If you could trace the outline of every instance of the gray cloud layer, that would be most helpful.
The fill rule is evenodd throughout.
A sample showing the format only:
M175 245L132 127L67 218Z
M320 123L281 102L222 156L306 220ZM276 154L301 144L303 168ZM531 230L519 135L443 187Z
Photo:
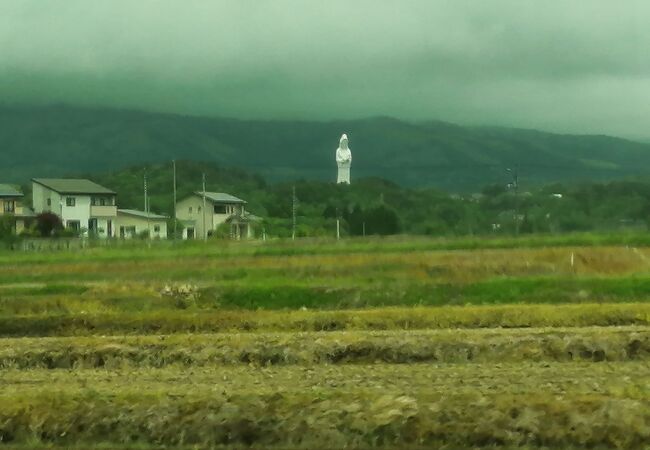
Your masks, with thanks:
M0 5L0 102L63 102L132 107L175 112L243 117L324 119L388 115L408 119L441 119L465 123L531 127L570 132L598 132L631 136L650 136L647 125L650 111L650 2L643 0L544 0L436 0L234 0L230 1L188 0L1 0Z

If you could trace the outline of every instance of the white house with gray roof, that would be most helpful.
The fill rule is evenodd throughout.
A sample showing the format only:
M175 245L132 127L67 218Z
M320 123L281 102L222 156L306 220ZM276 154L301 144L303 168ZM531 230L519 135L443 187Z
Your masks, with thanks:
M117 236L121 238L128 239L139 236L145 233L152 239L162 239L167 238L167 216L137 210L127 209L118 209L116 223Z
M33 207L35 213L52 212L61 218L64 226L87 235L92 235L103 238L115 236L115 222L117 217L116 192L86 179L65 179L33 178L32 183Z
M252 227L255 217L245 211L246 201L226 193L196 191L190 196L176 203L176 215L178 220L182 222L184 227L183 234L183 239L201 239L210 235L222 224L229 223L231 237L238 239L254 237ZM204 194L205 196L205 210L204 207Z

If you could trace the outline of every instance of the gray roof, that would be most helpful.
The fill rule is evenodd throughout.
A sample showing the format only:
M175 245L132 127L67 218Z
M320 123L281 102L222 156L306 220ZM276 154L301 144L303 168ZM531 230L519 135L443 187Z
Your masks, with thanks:
M36 215L35 213L31 208L24 206L23 207L23 213L21 214L17 214L16 217L28 218L37 216Z
M0 197L23 197L23 194L21 192L11 185L5 184L0 184Z
M231 223L235 222L240 223L257 222L261 222L262 218L258 216L248 213L243 214L245 215L232 215L225 221Z
M262 218L256 215L250 213L246 213L244 216L245 219L255 222L259 222L263 220Z
M118 214L124 214L138 217L146 219L167 219L167 216L155 214L150 212L147 214L146 212L137 210L127 209L118 209Z
M226 193L208 192L206 190L205 195L206 199L214 203L230 203L228 204L235 203L246 204L247 202L241 199ZM203 191L196 191L195 194L202 197L203 195Z
M59 179L35 178L31 181L33 181L61 194L110 194L115 195L115 192L91 181L86 179Z

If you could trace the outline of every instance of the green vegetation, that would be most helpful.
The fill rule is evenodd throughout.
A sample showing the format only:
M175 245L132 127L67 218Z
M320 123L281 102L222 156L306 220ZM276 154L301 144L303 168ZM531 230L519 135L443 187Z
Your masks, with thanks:
M628 303L620 305L600 305L588 303L579 305L548 306L544 305L507 305L502 306L387 309L323 311L259 312L223 310L203 311L179 311L168 308L152 312L95 313L82 310L65 314L31 312L24 315L0 315L0 336L75 336L99 334L103 335L196 333L281 331L285 332L355 330L404 330L459 328L483 328L504 327L508 328L610 326L650 325L650 307L645 303Z
M0 141L6 154L12 155L12 163L0 166L0 179L19 182L38 176L59 176L119 169L129 165L141 165L184 158L196 161L207 161L257 172L272 180L303 179L331 180L335 179L334 151L342 132L349 133L354 154L353 178L381 177L406 186L433 186L455 192L477 190L488 184L504 182L504 169L519 164L525 179L536 185L554 181L603 180L641 174L650 162L650 145L604 136L582 136L560 135L529 130L463 127L441 122L412 123L386 118L323 122L293 121L251 121L174 115L110 109L77 108L70 106L33 107L1 106L0 111Z
M201 189L200 180L205 172L208 190L232 193L246 200L248 210L264 219L261 225L268 237L288 238L292 233L292 189L295 185L298 202L296 233L298 237L332 237L336 235L336 220L340 219L341 236L386 235L402 234L432 236L504 236L541 234L554 235L579 232L614 233L647 231L650 220L650 181L614 181L606 183L561 184L557 183L536 187L530 179L521 180L518 191L506 188L508 177L504 175L497 184L487 185L474 194L453 195L431 188L408 188L377 178L357 178L351 186L320 181L268 182L262 177L240 169L227 168L208 163L177 161L178 196L179 200ZM173 217L172 167L170 162L152 164L144 164L113 172L76 175L88 177L118 192L118 203L122 208L143 209L143 176L146 168L151 210ZM52 221L40 219L32 225L31 235L51 235L56 226ZM6 227L0 224L0 237L7 234ZM24 184L23 189L30 199L30 185ZM167 229L174 228L171 222Z
M292 187L295 186L298 200L297 237L333 237L336 233L336 218L340 219L342 236L383 235L403 234L437 236L511 236L518 231L520 235L543 234L553 235L592 231L599 233L597 239L602 240L602 233L626 231L636 233L647 230L650 214L650 183L639 181L620 181L603 184L562 185L554 184L516 193L505 188L505 183L485 187L480 194L454 196L432 189L404 188L385 180L370 178L357 180L350 186L314 181L300 181L293 183L268 183L259 176L235 169L226 169L212 164L178 161L177 166L179 200L200 189L201 174L206 173L207 190L233 193L248 201L247 209L264 219L263 226L268 237L290 237L292 230ZM117 191L119 205L123 208L142 209L142 185L145 166L109 173L84 175ZM151 210L173 216L172 168L170 163L146 165ZM24 191L29 195L30 185L24 185Z
M650 444L650 390L650 243L644 233L624 234L523 235L519 237L410 238L406 237L250 242L125 242L50 253L0 252L0 442L10 448L346 448L502 448L639 449Z
M179 199L200 189L201 174L206 172L207 190L235 193L249 202L248 209L265 220L266 231L269 236L287 237L291 236L292 188L295 184L298 201L297 235L303 237L335 236L335 218L341 218L343 236L407 234L442 236L481 235L550 234L584 231L610 232L624 230L646 230L650 219L650 181L616 181L607 183L553 184L536 187L527 184L527 190L516 193L506 188L507 176L500 184L485 186L479 194L455 196L433 189L405 188L384 180L371 178L357 180L350 186L314 181L300 181L293 183L267 183L261 177L238 170L224 169L212 165L182 161L177 164ZM141 208L143 167L137 167L114 173L91 175L98 182L117 190L121 207ZM152 209L173 215L171 165L167 163L147 166Z

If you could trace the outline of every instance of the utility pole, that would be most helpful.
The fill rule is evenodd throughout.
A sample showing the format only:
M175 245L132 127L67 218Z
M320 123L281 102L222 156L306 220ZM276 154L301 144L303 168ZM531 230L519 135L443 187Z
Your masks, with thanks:
M146 169L145 167L144 174L144 209L147 220L147 239L150 239L151 235L150 225L149 214L149 202L148 197L147 176Z
M294 184L292 187L292 240L295 240L296 234L296 220L297 206L296 189Z
M176 164L175 160L172 161L173 165L173 212L174 224L173 228L174 238L173 236L174 242L177 238L177 212L176 208L177 198L176 173Z
M144 170L143 180L144 194L144 210L146 213L147 207L147 180L146 167Z
M515 203L514 207L515 231L515 236L519 236L519 201L518 197L519 181L519 168L517 164L514 169L505 169L512 175L512 180L508 186L514 189L514 199Z
M362 236L365 237L366 235L366 225L365 220L362 224Z
M202 176L202 189L203 187L202 195L202 199L203 203L202 208L202 217L203 227L204 241L208 242L207 241L208 233L207 234L206 223L206 190L205 177L205 173L203 173Z
M340 220L339 209L337 206L336 211L336 239L339 240L340 238Z

